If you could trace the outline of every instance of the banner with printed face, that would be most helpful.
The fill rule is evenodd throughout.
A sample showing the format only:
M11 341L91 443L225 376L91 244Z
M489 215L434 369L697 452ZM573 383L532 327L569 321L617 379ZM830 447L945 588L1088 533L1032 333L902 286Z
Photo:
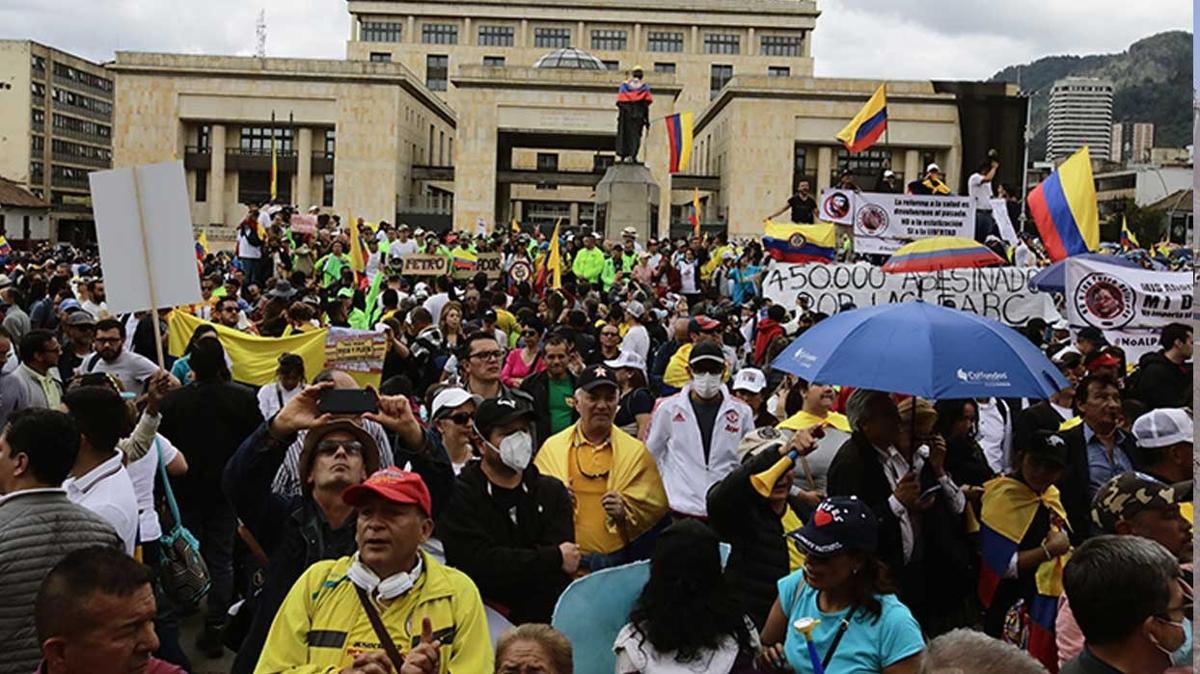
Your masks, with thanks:
M793 312L800 308L832 315L849 302L859 307L903 302L918 299L983 315L1013 326L1019 326L1036 317L1052 322L1060 319L1051 295L1029 289L1028 280L1039 270L1031 268L1002 267L946 270L939 272L896 274L884 273L880 267L864 264L796 264L776 263L769 267L763 279L763 295Z
M821 195L819 220L853 227L854 252L868 254L890 254L911 240L936 236L952 236L973 239L975 234L975 203L969 196L933 196L859 192L837 189L827 189Z
M1066 273L1066 295L1067 317L1073 331L1089 326L1101 329L1110 343L1125 350L1127 363L1136 363L1142 354L1158 349L1157 336L1162 327L1171 323L1190 323L1193 314L1194 292L1193 276L1191 272L1156 271L1099 264L1084 259L1068 258Z

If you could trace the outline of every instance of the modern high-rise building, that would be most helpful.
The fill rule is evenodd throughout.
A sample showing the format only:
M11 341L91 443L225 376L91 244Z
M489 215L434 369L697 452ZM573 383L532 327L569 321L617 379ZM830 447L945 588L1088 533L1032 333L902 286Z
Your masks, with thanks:
M1111 158L1113 87L1111 82L1095 78L1068 77L1054 83L1050 95L1047 149L1046 161L1056 161L1067 157L1087 145L1093 159Z
M1117 122L1112 124L1112 134L1110 158L1115 163L1132 163L1136 164L1149 162L1150 152L1153 147L1155 127L1153 123L1145 122Z
M27 40L0 40L0 175L25 187L52 205L50 236L71 240L77 233L89 237L93 220L87 172L112 167L112 128L114 83L104 67L68 53Z

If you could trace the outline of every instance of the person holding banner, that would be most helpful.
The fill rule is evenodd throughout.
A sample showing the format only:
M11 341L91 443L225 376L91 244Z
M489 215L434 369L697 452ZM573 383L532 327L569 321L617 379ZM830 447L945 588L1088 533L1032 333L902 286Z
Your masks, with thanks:
M768 221L773 220L786 212L790 212L790 221L794 224L811 224L816 222L817 203L810 193L810 184L808 180L800 180L797 184L795 194L789 197L785 205L764 219Z

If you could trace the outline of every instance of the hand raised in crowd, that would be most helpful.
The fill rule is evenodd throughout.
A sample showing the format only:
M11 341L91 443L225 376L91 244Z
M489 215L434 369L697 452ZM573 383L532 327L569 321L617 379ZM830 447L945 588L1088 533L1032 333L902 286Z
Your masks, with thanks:
M373 651L356 655L351 665L341 670L341 674L392 674L394 670L386 654L378 651ZM413 670L420 673L425 670Z
M920 487L918 477L914 471L910 471L903 476L899 481L893 493L896 498L906 509L915 510L919 508L920 504Z
M608 491L601 497L601 504L607 515L617 522L623 522L626 518L626 509L623 499L620 494L614 491Z
M928 461L935 475L939 479L945 475L945 463L947 448L945 439L939 434L926 439L930 452Z
M150 376L147 382L146 387L145 401L146 401L145 413L151 416L158 415L162 401L172 388L172 378L165 372L161 370Z
M568 361L568 369L572 375L578 376L580 372L584 369L585 365L581 355L578 351L573 351Z
M561 567L564 573L570 575L574 575L577 571L579 567L581 559L581 554L578 545L573 542L567 541L560 544L559 548L562 559Z
M334 387L334 382L323 382L307 386L298 394L288 401L270 422L269 431L272 435L278 438L287 438L294 434L318 424L326 422L331 419L332 415L321 413L318 408L319 397L321 392Z
M407 397L400 395L395 396L378 396L378 413L366 413L362 417L377 422L388 431L397 435L404 447L411 451L418 451L424 447L424 434L418 421L413 413L411 405Z
M427 617L422 619L422 631L419 644L406 655L399 674L436 674L440 668L440 642L433 639L431 620Z
M785 455L793 450L797 451L798 456L806 456L816 450L818 445L817 440L825 434L818 426L811 429L803 429L795 431L790 441L779 450L781 455Z

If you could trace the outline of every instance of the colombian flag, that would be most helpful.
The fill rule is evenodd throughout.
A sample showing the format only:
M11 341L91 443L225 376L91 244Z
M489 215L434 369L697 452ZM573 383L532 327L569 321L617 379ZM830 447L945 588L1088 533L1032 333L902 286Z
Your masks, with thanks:
M1128 251L1140 249L1141 247L1137 239L1128 226L1126 217L1122 215L1122 225L1120 237L1120 244L1122 249Z
M858 113L835 137L842 142L849 152L856 153L867 149L877 142L886 129L888 122L885 84L880 84L876 91Z
M800 225L784 224L768 221L766 225L763 245L765 253L780 262L799 263L817 262L826 263L832 262L835 256L836 244L836 231L834 225L825 223L810 225Z
M698 189L697 187L694 191L692 203L693 207L693 211L689 216L689 220L693 228L693 236L699 236L700 232L700 219L701 207Z
M627 80L620 85L617 98L617 103L627 103L642 102L653 103L653 98L650 87L646 82L639 80Z
M694 115L690 112L672 114L665 118L670 154L669 173L674 174L679 172L687 167L689 162L693 144L693 127Z
M984 606L990 608L996 593L1012 558L1018 551L1020 543L1041 507L1049 508L1051 526L1066 530L1069 526L1057 487L1052 486L1039 496L1023 483L1010 477L999 477L987 483L983 499L980 535L982 554L979 595ZM1062 573L1069 554L1042 563L1035 572L1036 595L1028 605L1029 635L1026 650L1052 672L1057 672L1057 651L1055 639L1055 624L1058 600L1062 593Z
M1099 243L1099 219L1097 201L1088 148L1084 146L1041 183L1029 193L1027 202L1045 247L1052 260L1058 261L1073 255L1096 250Z
M455 270L466 270L468 271L476 269L478 261L477 255L473 252L465 248L456 248L451 252L452 260L452 268Z
M201 231L195 243L195 249L197 260L202 262L208 253L208 243L206 233Z

